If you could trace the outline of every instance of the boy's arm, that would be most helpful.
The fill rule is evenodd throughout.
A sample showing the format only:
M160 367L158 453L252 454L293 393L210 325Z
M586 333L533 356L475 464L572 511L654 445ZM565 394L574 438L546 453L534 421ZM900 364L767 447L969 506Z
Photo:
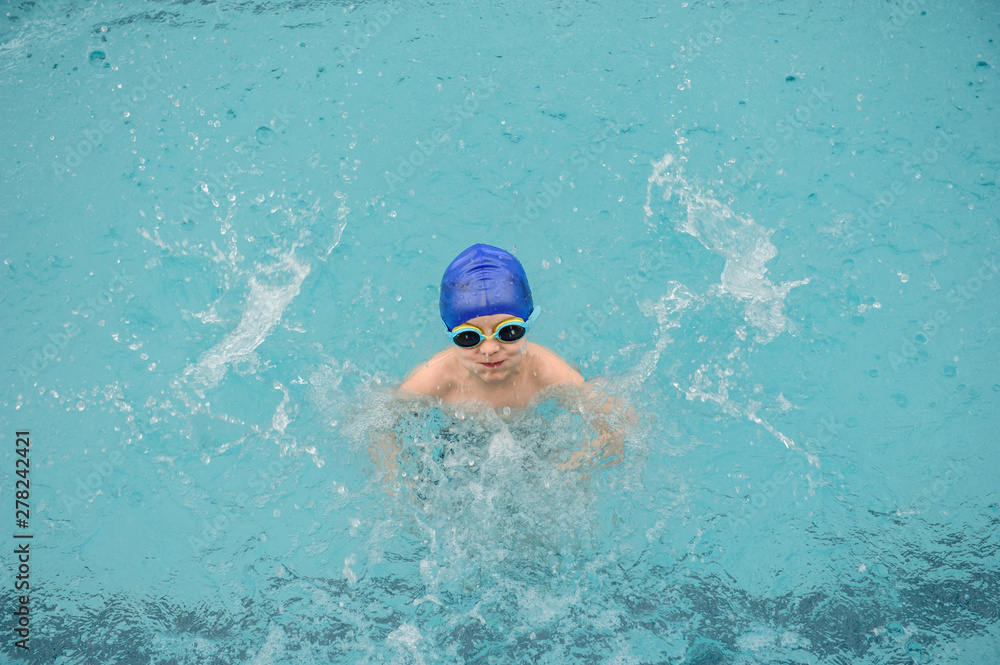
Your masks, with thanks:
M419 395L423 395L427 394L427 383L421 375L421 371L424 367L420 367L403 380L398 389L407 393L414 393Z
M438 354L413 370L405 378L399 387L399 391L405 391L403 397L411 397L408 393L441 397L450 389L452 383L447 370L447 351Z
M584 386L585 382L581 374L553 351L544 346L536 345L543 359L541 365L544 373L542 381L545 387L562 383L567 383L579 387Z
M424 363L413 369L407 376L399 386L399 390L419 394L427 394L428 380L429 371L428 370L428 363Z
M635 423L636 415L633 409L620 397L608 396L593 384L585 383L583 387L582 405L579 407L584 416L597 431L599 435L574 452L569 461L559 467L562 470L573 469L593 460L603 460L600 469L619 464L623 458L625 429Z
M597 457L608 460L601 467L611 466L620 462L623 452L624 426L634 422L634 413L622 398L608 397L595 384L586 382L580 373L554 352L545 347L539 347L543 353L545 373L544 378L545 385L568 384L581 389L567 394L576 397L571 407L578 408L591 425L598 431L598 437L583 444L580 449L575 451L568 462L560 466L561 470L576 468L582 464ZM613 420L625 420L617 423Z
M369 433L369 454L377 469L383 473L382 480L387 492L399 477L398 456L402 448L398 441L395 432L391 429L372 429Z

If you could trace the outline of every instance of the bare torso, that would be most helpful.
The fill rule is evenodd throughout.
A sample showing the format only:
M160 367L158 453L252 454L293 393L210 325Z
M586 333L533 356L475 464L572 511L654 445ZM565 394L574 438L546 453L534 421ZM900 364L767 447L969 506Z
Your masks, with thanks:
M449 404L470 401L482 401L496 408L508 407L521 408L528 406L541 390L553 385L564 384L582 386L584 382L582 376L555 353L546 347L529 342L523 360L512 374L500 382L487 382L461 365L451 348L444 350L413 371L401 385L402 390L418 394L434 396Z

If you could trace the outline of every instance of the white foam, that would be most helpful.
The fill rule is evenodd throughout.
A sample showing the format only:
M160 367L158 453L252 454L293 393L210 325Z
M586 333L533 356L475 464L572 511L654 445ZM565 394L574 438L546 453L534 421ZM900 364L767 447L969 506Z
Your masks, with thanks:
M670 281L668 292L661 295L657 304L647 300L640 305L640 310L644 316L656 318L658 324L657 337L654 349L647 351L626 380L631 390L635 390L646 380L656 367L662 352L671 340L668 331L680 326L680 317L695 297L682 283Z
M56 47L63 42L78 38L80 25L91 25L98 20L97 15L99 9L93 5L57 2L33 3L33 8L19 17L19 21L11 24L12 30L7 34L4 42L0 44L0 76L5 78L9 74L15 75L19 70L23 71L23 59L26 51L37 51L44 48L48 53L56 52Z
M419 652L420 641L422 640L422 636L419 630L413 624L406 622L401 625L387 636L387 642L399 649L405 649L412 657L414 662L421 665L425 662L423 657Z
M184 371L184 376L199 397L204 397L205 391L214 387L224 378L230 365L241 361L256 364L254 352L265 340L280 320L284 311L299 293L302 283L311 270L309 264L297 261L293 250L279 256L279 263L260 268L258 274L250 277L249 292L241 319L237 327L212 348L200 356L197 363L188 366ZM287 278L282 282L281 277Z
M652 162L653 170L647 181L647 199L644 208L647 224L655 231L664 219L672 222L674 230L694 236L705 247L725 260L719 283L710 288L705 296L731 295L745 303L745 319L757 331L755 341L767 344L790 327L783 312L787 293L794 287L808 283L806 279L774 285L766 276L766 263L777 256L777 248L769 241L772 231L756 224L752 218L739 216L729 207L687 181L681 162L668 153L661 160ZM731 416L747 419L762 427L790 449L797 449L795 442L758 415L759 404L740 405L731 399L729 390L736 385L734 363L740 362L746 349L739 344L723 358L713 358L701 364L692 375L690 384L686 389L675 383L688 399L714 403ZM667 331L680 326L680 317L692 302L700 302L701 296L692 293L680 283L670 282L670 289L655 303L647 301L639 305L644 316L656 318L659 326L654 349L646 353L633 372L632 380L637 386L654 370L662 352L671 339ZM747 337L742 325L733 331L741 341ZM810 463L818 467L819 462L815 455L806 453ZM658 197L667 205L654 210L654 201Z
M281 390L283 394L283 398L281 402L276 408L275 412L272 417L272 426L273 430L281 434L285 434L285 429L291 420L287 412L286 408L290 401L289 390L277 380L273 383L276 390Z
M273 665L281 661L285 655L285 645L286 637L284 631L280 626L276 626L270 632L261 649L255 657L250 661L250 665Z
M715 290L718 294L728 293L745 302L745 319L758 330L757 342L769 343L789 327L783 312L785 295L794 287L808 283L808 279L775 284L766 278L766 263L777 256L777 250L770 240L771 231L755 223L752 218L739 216L728 206L713 198L686 180L681 166L670 153L661 160L652 162L653 170L647 182L647 200L644 208L648 224L655 228L660 224L658 217L665 216L673 222L676 230L694 236L708 249L725 259L725 265ZM663 189L662 200L670 205L662 212L653 210L654 196L659 188Z
M518 443L505 425L504 425L501 431L494 434L491 438L488 448L488 454L491 463L504 464L508 464L520 460L525 456L526 452Z

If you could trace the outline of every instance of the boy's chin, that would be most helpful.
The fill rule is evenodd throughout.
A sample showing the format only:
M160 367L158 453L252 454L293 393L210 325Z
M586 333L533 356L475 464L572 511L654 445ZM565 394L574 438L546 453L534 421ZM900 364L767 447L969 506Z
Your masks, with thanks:
M507 375L509 371L509 367L505 364L492 368L477 364L473 369L474 373L484 379L497 378L501 378Z
M501 381L507 377L516 366L508 360L496 367L488 367L477 363L473 370L476 375L483 380L489 382Z
M477 371L477 375L485 382L498 382L506 379L509 373L506 369L497 369L495 370L489 370Z

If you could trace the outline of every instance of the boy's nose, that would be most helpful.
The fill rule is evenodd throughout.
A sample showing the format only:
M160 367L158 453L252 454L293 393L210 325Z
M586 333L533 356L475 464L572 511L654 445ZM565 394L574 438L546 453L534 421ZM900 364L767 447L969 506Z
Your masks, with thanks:
M486 354L492 354L497 353L500 349L500 343L494 338L489 338L484 340L482 344L482 351Z

